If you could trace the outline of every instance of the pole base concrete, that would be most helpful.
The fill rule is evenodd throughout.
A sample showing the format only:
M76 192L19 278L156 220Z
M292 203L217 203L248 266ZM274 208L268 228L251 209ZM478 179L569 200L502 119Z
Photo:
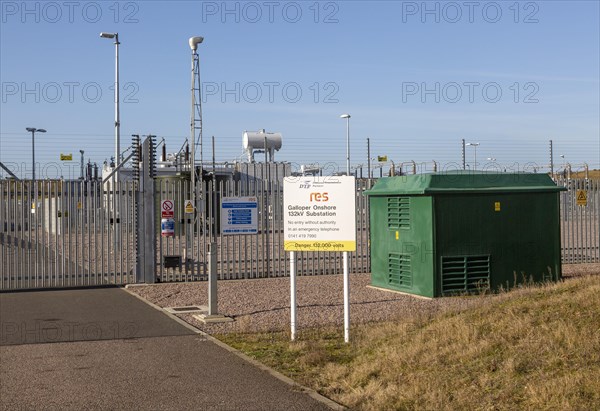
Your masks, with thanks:
M201 314L196 314L198 315L193 315L194 318L204 323L216 323L229 322L233 322L234 320L233 318L218 314L217 315Z

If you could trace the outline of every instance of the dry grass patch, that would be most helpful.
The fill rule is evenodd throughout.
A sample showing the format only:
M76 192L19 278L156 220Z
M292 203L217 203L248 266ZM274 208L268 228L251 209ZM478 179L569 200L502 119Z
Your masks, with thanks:
M352 328L352 344L344 345L340 329L319 329L303 331L299 336L299 342L289 343L289 334L284 333L223 335L219 338L300 382L351 408L369 410L394 409L558 409L562 410L600 409L600 276L590 276L569 280L562 283L528 287L499 295L474 297L478 304L465 310L444 312L429 318L416 315L398 322L367 324Z

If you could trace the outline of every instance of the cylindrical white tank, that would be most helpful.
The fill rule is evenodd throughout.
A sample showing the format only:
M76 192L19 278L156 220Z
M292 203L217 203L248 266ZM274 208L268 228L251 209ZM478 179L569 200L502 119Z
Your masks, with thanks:
M249 131L245 131L243 135L243 148L245 151L252 150L263 150L265 147L265 135L267 139L267 150L273 150L277 151L281 149L282 145L282 133L273 133L265 132L265 130L261 130L256 132Z
M243 134L243 148L248 158L248 162L254 162L254 150L265 150L265 137L266 139L266 150L269 155L269 161L274 161L274 152L280 150L282 146L282 137L281 133L268 133L264 129L256 132L246 131Z

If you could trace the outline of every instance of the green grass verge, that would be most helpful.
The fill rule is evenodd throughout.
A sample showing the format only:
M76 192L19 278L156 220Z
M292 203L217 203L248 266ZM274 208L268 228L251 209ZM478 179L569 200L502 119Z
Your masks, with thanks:
M296 342L289 342L289 333L236 334L218 335L219 339L301 383L353 409L377 410L386 409L528 409L585 410L600 409L600 276L575 278L561 283L529 287L493 296L480 296L476 305L463 311L442 312L432 318L412 317L393 322L366 324L353 327L351 344L344 344L340 328L326 328L301 331Z

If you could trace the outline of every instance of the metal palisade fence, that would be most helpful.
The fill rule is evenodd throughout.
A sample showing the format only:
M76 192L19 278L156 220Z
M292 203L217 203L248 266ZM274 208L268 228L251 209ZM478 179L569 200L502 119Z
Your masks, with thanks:
M244 279L289 276L289 254L284 251L283 242L284 215L283 210L283 180L243 179L238 181L230 180L204 183L198 194L196 215L187 215L184 209L185 195L188 191L188 181L162 181L157 184L160 199L172 199L175 204L175 236L159 238L157 264L157 277L159 281L187 281L207 278L208 245L213 241L217 247L217 270L220 279ZM224 197L255 197L258 204L258 233L246 235L220 235L220 205ZM358 179L356 196L357 216L357 251L350 254L351 271L355 273L368 273L370 269L368 239L368 198L362 194L373 182ZM302 275L319 275L341 273L343 263L341 253L297 252L296 262L297 274ZM172 257L181 258L180 263L171 264ZM187 241L193 230L194 236L192 241ZM189 226L195 220L194 227Z
M560 193L562 259L563 263L600 263L600 179L581 179L558 179L556 182L558 186L565 187L567 190Z
M244 279L289 276L289 255L283 249L283 177L290 174L285 165L275 164L269 167L267 176L261 164L250 164L229 178L206 178L198 182L196 192L192 194L189 180L182 178L156 178L151 201L142 203L138 183L134 181L116 183L96 181L45 181L0 180L0 290L118 284L117 285L149 281L138 274L140 260L155 268L156 282L207 280L208 249L211 243L216 245L218 278L223 279ZM557 184L568 189L560 194L561 209L562 263L600 263L600 180L584 179L559 179ZM258 233L247 235L222 235L220 228L220 208L223 197L249 197L255 197L258 204ZM350 273L370 273L369 224L368 198L363 193L374 184L375 180L357 179L356 200L357 251L350 253ZM321 275L342 273L342 253L296 252L297 275ZM138 232L140 206L156 209L152 232L145 232L144 239L156 245L154 255L140 254ZM172 236L161 236L161 201L169 199L174 203L173 217L175 224ZM185 206L195 196L193 209Z

